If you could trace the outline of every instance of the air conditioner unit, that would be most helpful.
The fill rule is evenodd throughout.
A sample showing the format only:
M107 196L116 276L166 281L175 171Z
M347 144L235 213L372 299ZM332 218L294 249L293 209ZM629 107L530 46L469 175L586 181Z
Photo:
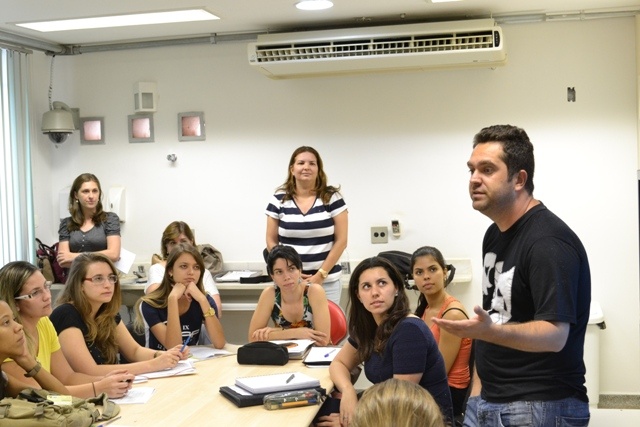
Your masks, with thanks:
M256 42L248 44L248 62L273 79L296 77L399 70L423 70L437 68L479 67L492 68L506 63L506 56L502 32L493 19L473 20L388 26L259 35Z

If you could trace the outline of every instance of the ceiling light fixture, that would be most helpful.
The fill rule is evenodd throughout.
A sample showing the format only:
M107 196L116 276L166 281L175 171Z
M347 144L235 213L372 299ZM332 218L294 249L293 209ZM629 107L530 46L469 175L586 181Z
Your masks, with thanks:
M302 10L311 11L324 10L333 7L333 2L328 0L304 0L296 3L296 8Z
M221 18L203 9L191 9L186 10L158 12L137 14L85 18L25 23L17 23L16 25L22 27L42 32L66 31L71 30L105 28L167 23L190 22L212 20L216 20Z

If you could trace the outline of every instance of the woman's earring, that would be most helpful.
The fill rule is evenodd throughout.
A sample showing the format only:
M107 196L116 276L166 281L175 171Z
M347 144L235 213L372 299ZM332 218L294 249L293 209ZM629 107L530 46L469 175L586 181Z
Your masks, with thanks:
M396 298L398 296L398 292L396 292L395 294Z

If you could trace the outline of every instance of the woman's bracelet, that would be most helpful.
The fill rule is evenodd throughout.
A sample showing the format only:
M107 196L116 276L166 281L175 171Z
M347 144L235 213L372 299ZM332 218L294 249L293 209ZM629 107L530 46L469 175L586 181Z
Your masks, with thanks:
M94 396L95 397L97 397L96 389L95 387L95 383L93 382L91 383L92 385Z

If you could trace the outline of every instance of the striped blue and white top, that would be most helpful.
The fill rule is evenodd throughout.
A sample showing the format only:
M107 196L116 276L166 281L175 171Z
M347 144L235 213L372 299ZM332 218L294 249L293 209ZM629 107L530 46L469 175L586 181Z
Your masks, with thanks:
M279 243L294 247L302 259L304 274L315 274L322 264L333 246L335 238L334 222L333 218L347 210L347 206L341 195L337 192L332 195L328 205L324 205L319 196L315 201L312 207L307 213L303 215L293 199L289 199L283 202L284 192L280 191L273 195L265 211L267 215L279 221L278 235ZM340 264L336 263L325 280L329 282L338 280L342 274Z

